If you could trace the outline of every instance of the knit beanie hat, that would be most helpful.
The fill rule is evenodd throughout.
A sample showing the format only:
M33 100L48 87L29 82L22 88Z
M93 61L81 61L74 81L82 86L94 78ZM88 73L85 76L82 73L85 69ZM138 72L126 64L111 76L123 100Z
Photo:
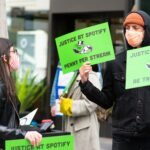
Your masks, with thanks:
M131 23L136 24L143 26L144 26L144 21L140 14L136 13L132 12L134 13L130 13L125 19L123 23L123 26L126 26L128 24L133 24Z

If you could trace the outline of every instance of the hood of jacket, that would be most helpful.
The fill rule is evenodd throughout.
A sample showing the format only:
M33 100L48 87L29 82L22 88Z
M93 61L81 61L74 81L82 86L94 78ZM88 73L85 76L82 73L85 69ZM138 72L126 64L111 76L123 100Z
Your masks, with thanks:
M150 16L148 14L141 10L137 11L134 11L130 12L127 16L131 13L134 13L132 12L137 13L143 18L144 22L144 26L145 32L143 41L141 45L141 47L147 46L150 45ZM127 43L126 38L125 37L126 46L127 50L132 49L134 48L132 47ZM125 27L124 29L124 36L125 34Z

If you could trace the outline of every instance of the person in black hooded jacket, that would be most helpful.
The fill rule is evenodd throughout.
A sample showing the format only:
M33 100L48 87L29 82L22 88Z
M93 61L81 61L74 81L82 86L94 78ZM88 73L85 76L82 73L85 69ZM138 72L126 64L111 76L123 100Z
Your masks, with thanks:
M150 45L150 16L143 11L139 10L139 11L130 12L125 18L123 23L124 33L127 49L117 55L115 60L107 62L106 67L103 78L103 87L101 91L96 88L92 84L88 79L88 74L91 69L90 63L88 62L81 66L80 70L81 80L80 85L82 92L86 95L88 99L94 102L102 107L106 109L113 106L112 117L112 135L113 139L112 150L150 150L150 86L140 87L132 89L125 89L126 71L126 60L127 50L130 50ZM138 67L138 64L135 65Z
M18 138L24 138L28 140L34 146L36 146L40 144L42 137L42 135L36 131L22 131L20 127L19 129L19 111L20 103L17 97L14 84L11 76L11 72L17 70L19 67L19 57L17 51L14 47L12 42L9 40L4 38L0 38L0 149L4 149L4 145L5 140L11 139L15 137Z

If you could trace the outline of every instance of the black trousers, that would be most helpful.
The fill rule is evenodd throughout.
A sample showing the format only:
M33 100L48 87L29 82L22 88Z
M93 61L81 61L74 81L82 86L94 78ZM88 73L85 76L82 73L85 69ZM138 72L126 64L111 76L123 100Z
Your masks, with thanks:
M112 150L150 150L150 138L135 138L119 137L113 137L112 148Z

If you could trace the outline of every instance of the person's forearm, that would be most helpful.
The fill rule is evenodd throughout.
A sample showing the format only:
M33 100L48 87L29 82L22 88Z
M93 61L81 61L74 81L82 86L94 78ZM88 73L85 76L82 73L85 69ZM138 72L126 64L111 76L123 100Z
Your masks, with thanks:
M100 91L100 90L93 85L90 81L89 81L82 83L80 82L81 91L82 91L85 96L91 101L102 107L106 109L111 107L113 103L112 99L111 98L107 98L105 93Z
M4 126L0 126L0 136L4 138L5 139L11 139L15 137L16 136L18 138L23 138L25 136L26 132L21 131L21 129L13 129L15 128L11 129Z

